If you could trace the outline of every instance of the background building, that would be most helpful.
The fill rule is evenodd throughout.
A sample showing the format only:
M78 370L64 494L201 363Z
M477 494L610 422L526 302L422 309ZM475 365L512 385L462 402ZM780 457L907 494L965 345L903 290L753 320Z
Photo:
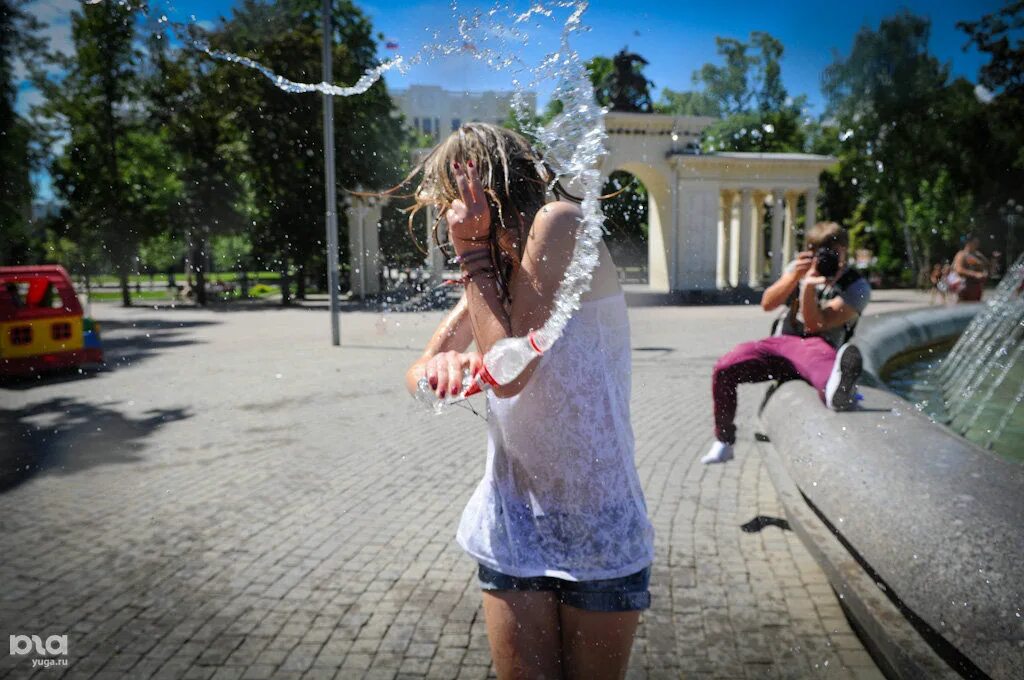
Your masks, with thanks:
M421 133L430 135L436 142L466 122L483 122L499 124L506 122L512 109L513 91L458 92L445 90L439 86L427 85L412 85L407 88L393 90L389 93L396 105L406 118L406 124ZM531 111L536 111L536 93L529 92L524 95Z

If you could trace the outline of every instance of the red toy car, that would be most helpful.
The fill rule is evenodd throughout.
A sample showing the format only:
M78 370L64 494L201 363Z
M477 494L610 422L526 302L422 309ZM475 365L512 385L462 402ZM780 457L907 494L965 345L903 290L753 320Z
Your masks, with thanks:
M67 271L58 265L0 267L0 377L30 376L51 370L103 363L103 354L99 336L99 325L85 316Z

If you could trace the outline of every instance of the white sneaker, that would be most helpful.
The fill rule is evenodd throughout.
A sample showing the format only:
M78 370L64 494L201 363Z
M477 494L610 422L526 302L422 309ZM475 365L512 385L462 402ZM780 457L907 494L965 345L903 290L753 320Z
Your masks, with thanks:
M719 441L715 441L707 454L700 459L703 464L723 463L734 458L733 445Z
M854 345L847 343L839 348L831 374L825 388L826 406L834 411L845 411L853 409L856 403L856 383L862 372L863 359L859 349Z

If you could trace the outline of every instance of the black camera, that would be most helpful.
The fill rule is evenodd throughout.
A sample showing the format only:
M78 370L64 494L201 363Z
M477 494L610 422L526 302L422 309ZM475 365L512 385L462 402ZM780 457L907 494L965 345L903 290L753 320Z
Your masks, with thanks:
M831 278L839 271L840 265L840 259L837 251L828 247L819 247L815 255L816 270L819 274L827 278Z

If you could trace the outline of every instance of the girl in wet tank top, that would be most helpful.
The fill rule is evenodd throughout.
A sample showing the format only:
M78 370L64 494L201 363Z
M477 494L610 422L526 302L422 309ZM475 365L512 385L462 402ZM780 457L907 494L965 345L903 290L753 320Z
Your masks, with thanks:
M623 678L641 611L650 606L649 577L653 554L653 533L635 466L629 407L631 377L629 323L615 268L606 247L602 244L589 293L551 349L530 363L513 383L487 390L488 440L483 478L467 504L457 532L458 543L476 561L492 655L500 678ZM464 371L479 372L482 357L498 339L523 336L545 324L572 254L582 213L539 154L522 135L495 125L467 123L434 149L408 180L422 173L413 210L432 205L447 222L447 242L460 264L465 292L407 373L407 386L413 394L424 378L439 398L459 395Z

